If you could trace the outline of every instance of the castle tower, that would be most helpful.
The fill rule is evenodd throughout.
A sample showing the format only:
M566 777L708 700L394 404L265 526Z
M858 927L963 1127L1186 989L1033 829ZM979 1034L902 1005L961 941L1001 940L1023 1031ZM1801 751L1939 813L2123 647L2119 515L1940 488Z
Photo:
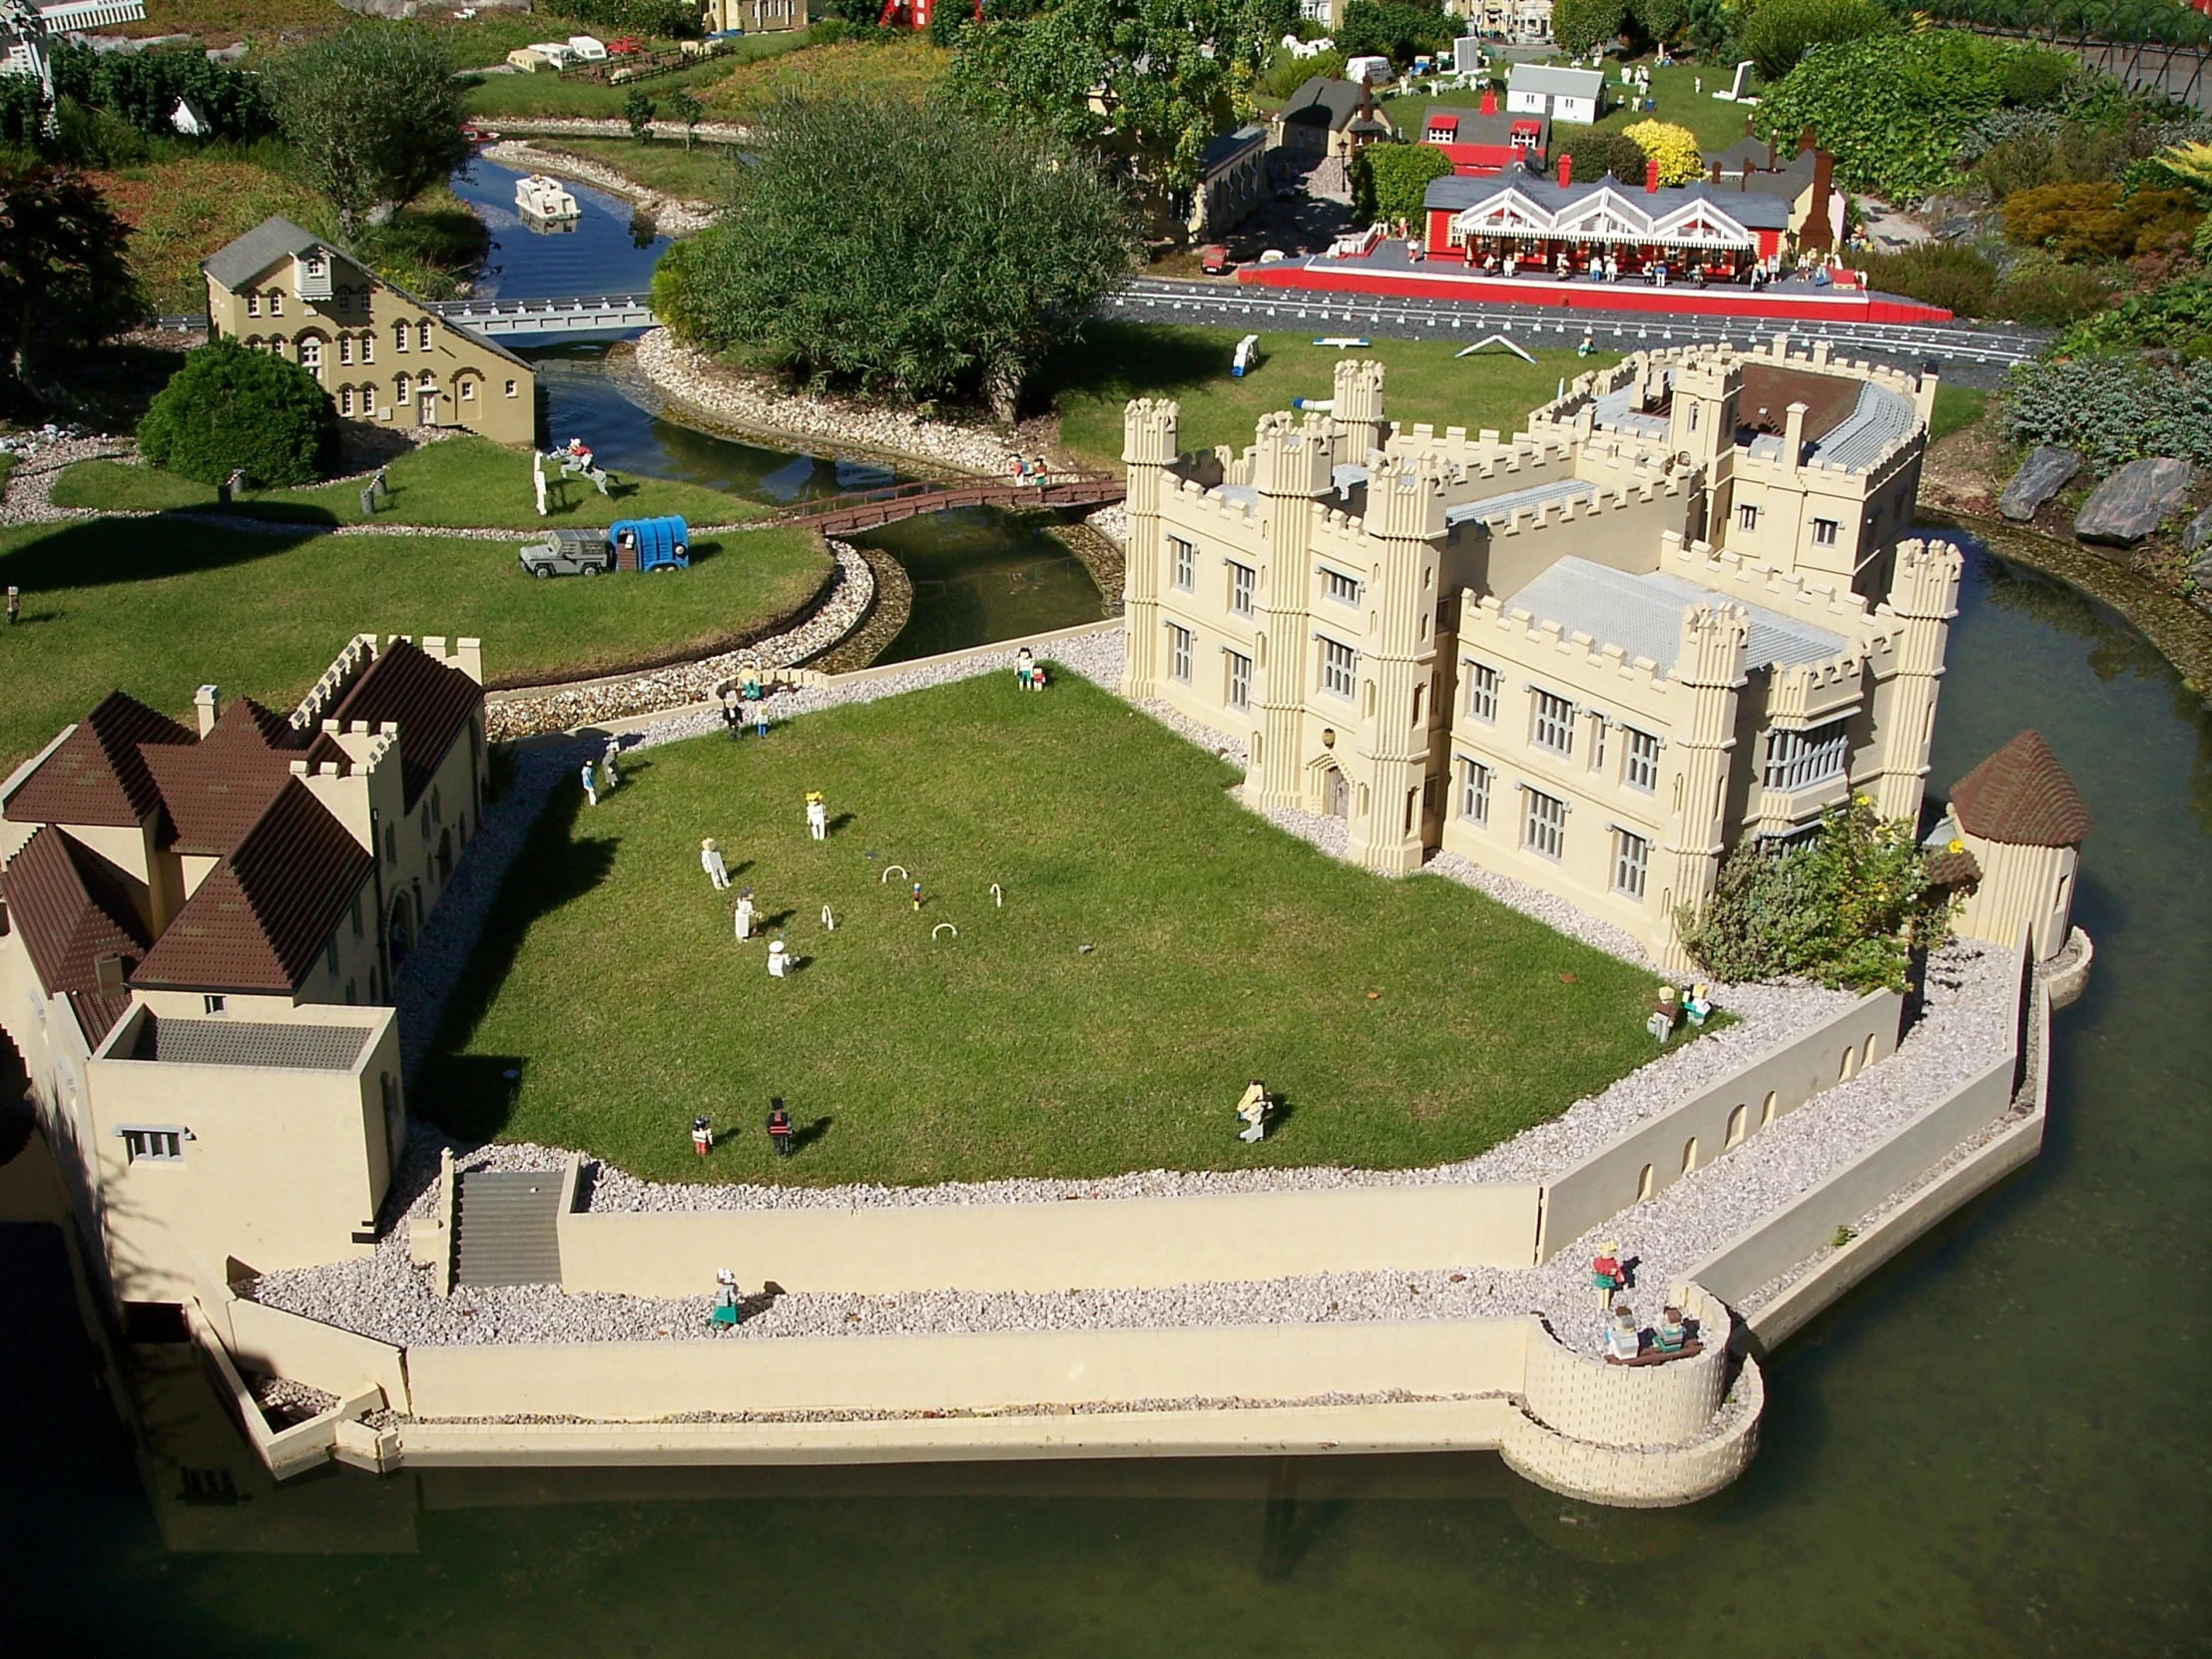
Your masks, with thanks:
M1677 367L1673 384L1668 441L1671 453L1703 476L1703 495L1687 533L1694 539L1714 540L1715 520L1726 512L1732 491L1735 443L1742 378L1742 363L1728 352L1699 353Z
M1693 604L1684 609L1678 654L1671 677L1688 698L1689 717L1678 725L1672 747L1672 803L1657 866L1663 943L1658 953L1663 967L1678 968L1690 966L1676 918L1680 906L1697 911L1713 891L1725 842L1724 808L1736 725L1739 688L1744 684L1750 620L1744 608L1726 604Z
M2049 959L2068 941L2079 846L2091 829L2091 817L2076 787L2038 733L2027 729L1978 765L1952 788L1950 824L1973 873L1954 925L1957 933L2013 948L2025 924L2037 959Z
M1349 464L1364 464L1370 451L1382 448L1389 432L1383 405L1384 365L1379 360L1342 357L1335 363L1333 413L1343 438L1342 459Z
M1438 547L1445 534L1443 481L1438 463L1428 456L1375 457L1369 483L1366 528L1375 571L1362 598L1370 629L1358 666L1359 721L1355 757L1366 762L1367 779L1350 812L1347 857L1382 872L1402 873L1418 869L1422 858L1424 798L1434 711L1435 618L1438 601Z
M1936 707L1947 649L1947 623L1954 614L1963 561L1956 547L1946 542L1909 541L1900 546L1887 609L1903 622L1895 669L1877 689L1875 715L1881 767L1873 789L1875 809L1884 820L1902 820L1917 827L1928 773Z
M1260 628L1254 706L1256 727L1245 795L1246 804L1260 810L1304 807L1301 779L1301 735L1306 698L1310 627L1308 566L1318 498L1329 489L1338 433L1333 419L1312 415L1297 427L1288 411L1262 417L1250 455L1252 482L1259 492L1265 548L1255 598Z
M1125 659L1121 693L1132 700L1157 697L1161 626L1159 599L1166 548L1159 521L1161 494L1178 454L1179 403L1138 397L1125 404L1125 440L1127 541L1125 561Z

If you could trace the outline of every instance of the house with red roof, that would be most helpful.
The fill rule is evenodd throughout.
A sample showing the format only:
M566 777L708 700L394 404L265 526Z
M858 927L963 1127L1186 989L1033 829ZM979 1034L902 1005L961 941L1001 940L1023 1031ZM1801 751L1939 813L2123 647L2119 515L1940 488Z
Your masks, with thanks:
M0 1027L23 1060L43 1126L72 1187L80 1228L119 1301L175 1301L230 1263L255 1270L331 1261L371 1249L406 1127L393 988L482 818L487 771L479 642L356 636L289 715L201 686L192 728L116 690L0 785Z
M1545 167L1550 133L1549 117L1541 114L1510 114L1499 111L1495 92L1486 90L1475 110L1432 105L1424 117L1419 141L1441 151L1452 162L1455 175L1465 177L1494 177L1515 164L1540 171Z

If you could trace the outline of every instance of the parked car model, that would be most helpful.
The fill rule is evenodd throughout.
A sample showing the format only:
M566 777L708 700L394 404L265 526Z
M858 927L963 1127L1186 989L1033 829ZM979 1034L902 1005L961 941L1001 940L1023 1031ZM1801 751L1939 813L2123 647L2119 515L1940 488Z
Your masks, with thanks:
M1207 275L1222 275L1234 270L1234 263L1229 257L1224 247L1217 245L1205 245L1198 250L1202 272Z
M543 539L520 548L518 556L523 571L536 579L547 579L559 575L594 575L613 572L616 567L616 551L603 530L561 527L550 530Z

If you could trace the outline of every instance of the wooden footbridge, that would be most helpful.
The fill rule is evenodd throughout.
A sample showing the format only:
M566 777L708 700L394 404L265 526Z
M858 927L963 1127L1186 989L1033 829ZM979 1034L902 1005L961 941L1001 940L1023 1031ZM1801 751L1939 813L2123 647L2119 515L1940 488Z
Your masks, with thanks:
M774 521L808 526L831 535L854 534L917 516L966 507L987 506L1018 510L1101 507L1124 499L1124 479L1102 474L1076 474L1029 483L998 482L958 483L913 482L806 501L780 511Z

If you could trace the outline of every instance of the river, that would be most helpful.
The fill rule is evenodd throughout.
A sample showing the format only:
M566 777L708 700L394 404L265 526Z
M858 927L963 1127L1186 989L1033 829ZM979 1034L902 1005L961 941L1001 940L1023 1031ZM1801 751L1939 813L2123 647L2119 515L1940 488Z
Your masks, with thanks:
M1017 520L992 509L974 509L906 521L853 539L886 552L905 568L913 584L913 606L907 624L878 660L896 661L1096 620L1106 612L1098 589L1079 560L1034 520ZM733 440L663 418L658 398L634 377L607 373L608 343L566 342L524 350L546 391L549 439L583 436L614 471L673 478L779 505L889 482L894 475L876 461L823 448L787 451ZM515 171L479 160L453 187L484 219L492 241L476 288L483 295L515 298L644 290L667 241L631 224L629 205L611 194L572 184L582 216L572 231L534 231L513 212Z

